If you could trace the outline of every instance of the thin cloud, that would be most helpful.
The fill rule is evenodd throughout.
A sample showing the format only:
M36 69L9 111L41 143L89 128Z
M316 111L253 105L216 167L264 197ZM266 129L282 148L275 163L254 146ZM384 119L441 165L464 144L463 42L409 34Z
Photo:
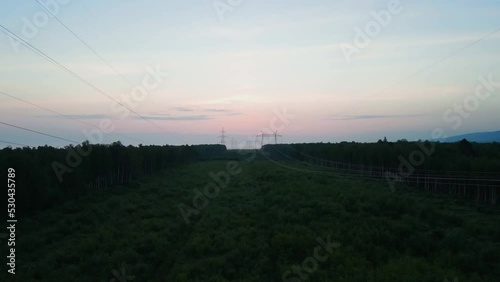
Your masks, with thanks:
M345 116L332 116L326 119L329 120L358 120L377 119L398 118L399 118L420 117L424 115L421 114L417 114L419 115L365 115Z
M242 113L240 112L235 112L231 110L225 109L207 108L209 109L204 109L203 112L206 112L219 114L222 116L235 116L242 115Z
M175 107L174 109L178 111L185 112L189 112L193 111L192 109L185 107Z
M74 119L88 120L89 119L102 119L109 118L109 116L108 115L100 114L72 114L70 115L63 115L66 117ZM38 117L47 118L61 117L62 116L54 115L38 115L34 117Z
M144 118L150 120L163 120L182 121L192 121L209 120L213 118L206 115L193 115L191 116L175 116L177 117L171 116L141 116ZM137 119L143 119L140 117L135 116L132 118Z
M229 112L222 115L225 116L236 116L241 115L244 113L238 112Z
M205 112L231 112L230 110L222 109L204 109Z

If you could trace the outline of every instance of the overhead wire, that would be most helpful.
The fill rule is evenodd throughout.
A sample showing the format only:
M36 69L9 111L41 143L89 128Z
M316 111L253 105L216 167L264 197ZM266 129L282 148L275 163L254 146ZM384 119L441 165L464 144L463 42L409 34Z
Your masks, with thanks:
M57 136L39 131L26 128L8 123L0 121L0 125L1 124L11 127L26 131L41 135L47 136L53 138L65 141L76 144L79 144L80 142Z
M4 26L0 24L1 31L8 36L16 40L17 40L33 52L38 55L50 62L54 64L73 76L88 86L92 88L104 96L131 112L135 115L153 126L164 133L168 135L173 135L165 131L157 125L137 112L132 109L121 102L115 99L105 92L90 82L74 72L57 61L45 53L14 33Z
M67 30L75 37L84 45L95 55L124 80L130 83L127 78L126 78L114 67L107 61L95 50L71 29L65 24L55 15L42 4L39 0L35 0L49 15L57 21Z
M375 97L383 93L387 90L405 81L410 79L431 68L447 60L461 52L473 46L487 38L492 36L500 31L500 27L490 32L468 44L437 60L424 67L419 69L411 74L387 86L380 90L369 95L368 97ZM343 111L336 114L339 115L347 111ZM352 101L351 105L355 103ZM347 106L342 108L348 108Z
M7 96L11 98L22 102L33 106L44 110L66 118L71 120L77 122L96 128L100 130L100 127L88 122L69 116L53 110L25 100L7 93L0 91L0 94ZM111 133L113 134L122 136L138 141L145 143L145 141L143 140L138 139L134 137L129 136L119 133Z
M132 82L129 80L124 76L110 63L93 48L75 32L67 25L63 22L55 15L49 10L38 0L33 0L35 1L51 16L57 21L69 32L77 39L88 49L103 62L113 71L120 77L131 87L133 86ZM159 104L154 101L153 101L153 105L154 103L159 109ZM178 123L178 120L174 117L171 119ZM153 100L150 95L147 95L149 99ZM184 141L180 138L177 139Z
M0 144L1 143L7 144L14 145L22 147L31 147L29 146L24 144L8 141L0 140Z

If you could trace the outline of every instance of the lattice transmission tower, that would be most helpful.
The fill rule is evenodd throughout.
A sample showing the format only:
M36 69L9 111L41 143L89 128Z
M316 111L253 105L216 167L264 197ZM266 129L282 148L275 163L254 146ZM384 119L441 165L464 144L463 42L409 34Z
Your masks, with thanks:
M220 143L221 145L225 145L225 141L226 135L225 137L225 132L224 128L222 128L220 137Z
M279 135L277 130L272 133L273 134L265 133L261 131L261 134L260 134L255 137L260 137L261 139L261 147L263 146L264 142L264 138L273 138L274 136L274 144L277 144L278 142L278 137L282 137L282 135Z

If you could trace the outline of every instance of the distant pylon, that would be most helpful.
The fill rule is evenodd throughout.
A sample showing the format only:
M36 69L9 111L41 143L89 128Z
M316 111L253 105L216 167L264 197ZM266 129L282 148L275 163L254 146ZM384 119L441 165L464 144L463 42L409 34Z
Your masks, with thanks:
M232 150L236 150L238 148L237 143L237 141L233 138L231 138L231 148Z
M225 145L225 132L224 128L222 128L221 135L219 136L221 139L220 143L221 145Z
M282 135L280 135L279 136L278 131L274 131L273 134L267 134L261 131L261 134L256 136L257 137L261 137L261 147L263 146L264 142L264 138L267 138L274 137L275 145L278 143L277 140L278 137L282 137Z
M279 132L277 131L274 132L275 145L277 145L277 137L282 137L282 135L276 134Z

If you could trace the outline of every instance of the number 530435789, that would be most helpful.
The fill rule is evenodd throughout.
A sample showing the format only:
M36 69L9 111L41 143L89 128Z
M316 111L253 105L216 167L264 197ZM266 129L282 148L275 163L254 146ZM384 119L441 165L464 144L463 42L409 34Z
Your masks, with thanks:
M15 170L13 168L9 168L8 171L8 188L14 188L15 186Z

